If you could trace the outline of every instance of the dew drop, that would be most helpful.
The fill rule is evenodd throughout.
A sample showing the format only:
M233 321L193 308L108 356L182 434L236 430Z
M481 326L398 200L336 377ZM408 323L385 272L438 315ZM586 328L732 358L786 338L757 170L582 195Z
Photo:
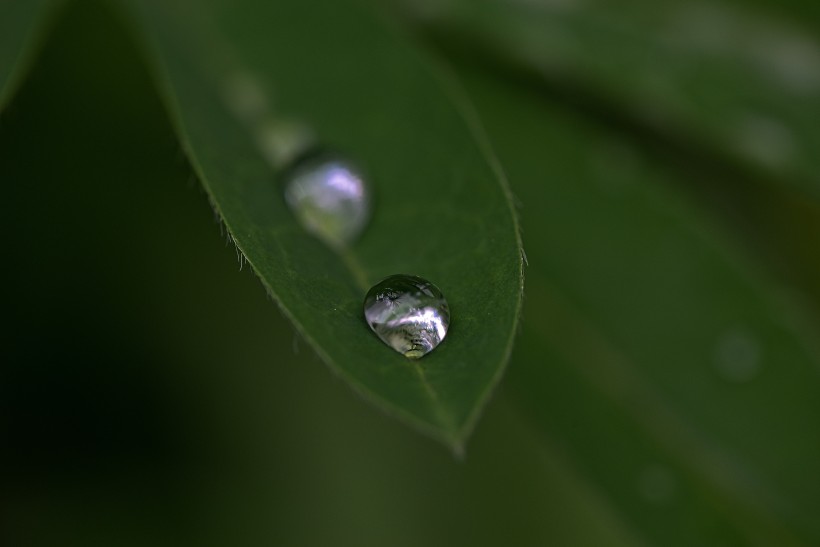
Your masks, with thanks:
M298 161L288 170L285 177L285 197L288 204L304 228L330 245L337 248L349 245L361 234L369 219L371 211L371 203L369 189L362 176L351 164L338 158L321 155L313 155Z
M391 276L378 283L369 290L364 301L364 314L368 324L375 334L386 344L406 357L414 359L422 357L438 346L447 334L450 320L449 306L441 291L430 282L420 277L400 274Z
M256 80L249 72L239 71L231 76L226 82L223 90L228 105L232 110L234 114L247 124L254 124L268 115L268 103L266 94Z
M736 130L736 145L739 151L755 158L769 167L775 169L787 167L793 162L798 153L798 139L791 128L780 120L758 115L750 115L741 121Z
M312 146L315 138L309 127L296 120L278 118L275 122L270 120L257 124L255 128L255 138L257 146L262 154L271 166L278 169L289 165L297 158Z

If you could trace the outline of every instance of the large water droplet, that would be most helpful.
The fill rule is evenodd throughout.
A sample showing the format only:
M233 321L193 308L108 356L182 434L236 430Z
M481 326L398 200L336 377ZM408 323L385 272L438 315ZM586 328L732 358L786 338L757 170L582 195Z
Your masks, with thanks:
M304 228L333 247L344 247L353 242L361 233L370 217L371 205L369 189L360 173L348 163L336 158L325 156L314 156L298 162L287 173L285 183L285 199Z
M374 286L368 291L364 303L364 314L369 326L383 342L408 358L420 358L434 349L446 336L450 320L449 308L446 300L439 289L430 282L420 277L400 274L388 277Z

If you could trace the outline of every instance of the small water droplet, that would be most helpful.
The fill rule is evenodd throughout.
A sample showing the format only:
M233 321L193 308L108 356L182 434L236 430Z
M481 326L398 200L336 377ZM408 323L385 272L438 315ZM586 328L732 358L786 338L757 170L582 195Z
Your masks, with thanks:
M716 367L721 376L728 381L740 383L752 380L760 373L761 365L761 350L757 341L744 330L736 328L727 331L720 337L715 348L714 359Z
M400 274L391 276L378 283L369 290L364 301L364 313L368 324L375 334L386 344L409 358L420 358L438 346L447 334L450 320L449 306L441 291L430 282L420 277Z
M268 102L266 94L255 78L249 72L239 71L227 79L224 88L224 93L227 103L235 115L247 124L255 124L261 119L268 115Z
M736 130L736 145L740 152L748 155L774 169L788 167L794 160L798 151L798 140L791 128L777 119L756 115L750 115L741 121Z
M256 144L267 161L275 168L281 168L291 164L313 145L315 138L309 127L299 121L280 118L274 121L268 120L258 124L255 129Z
M787 89L795 93L812 96L820 89L820 44L812 37L804 35L793 29L776 29L763 35L758 34L753 45L749 50L757 64L765 76L770 80L774 79Z
M361 233L369 220L371 209L370 191L361 174L349 163L340 159L323 155L313 155L299 161L287 171L285 179L285 199L304 228L333 247L343 247L353 242Z

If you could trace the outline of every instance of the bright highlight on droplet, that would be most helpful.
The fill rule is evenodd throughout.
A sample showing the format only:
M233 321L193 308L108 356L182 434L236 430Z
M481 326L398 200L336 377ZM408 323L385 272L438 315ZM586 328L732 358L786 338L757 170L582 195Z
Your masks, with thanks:
M285 183L285 197L288 204L304 228L330 245L337 248L347 246L358 238L369 220L371 211L371 202L369 189L362 176L356 169L346 162L335 158L315 157L299 162L287 172Z
M367 322L373 332L386 344L398 352L412 359L420 358L436 348L446 336L450 321L450 315L448 303L438 288L430 282L420 277L402 274L390 276L369 289L364 302L364 314Z

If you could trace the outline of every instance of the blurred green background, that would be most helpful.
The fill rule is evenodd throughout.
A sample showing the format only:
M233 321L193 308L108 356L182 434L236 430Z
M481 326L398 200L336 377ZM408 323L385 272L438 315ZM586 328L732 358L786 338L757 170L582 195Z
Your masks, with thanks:
M298 338L249 270L242 271L184 157L140 55L117 15L101 3L76 0L62 12L23 87L0 117L0 164L7 315L0 372L0 545L51 545L688 545L815 544L820 538L813 516L820 513L817 334L810 319L820 304L820 218L816 201L770 177L670 141L546 89L527 74L475 59L440 36L436 41L458 67L521 198L525 242L535 269L521 339L506 380L487 407L463 461L361 401ZM765 370L713 369L691 374L686 358L658 362L665 333L637 330L635 324L681 325L673 337L683 346L703 345L704 360L713 360L713 342L687 338L686 326L712 320L697 305L652 317L652 293L683 287L695 294L723 293L722 279L702 279L685 268L670 271L652 248L642 255L641 235L609 207L619 200L637 200L649 210L671 201L673 218L696 219L704 240L733 240L730 264L783 289L805 319L800 353L778 328L761 340ZM586 331L565 297L608 325L622 325L623 345L639 362L640 381L624 380L621 355ZM578 215L580 220L634 242L635 256L612 254L608 242L584 246L596 233L564 234L542 218ZM562 184L527 180L544 148L562 159L552 168L566 176L565 187L544 203L541 184ZM742 361L751 350L743 326L771 308L753 303L726 320L742 326L725 350ZM630 310L621 288L593 275L596 267L645 278L645 292ZM542 272L560 280L586 276L601 291L554 296ZM660 406L631 387L661 384L656 393L684 419L651 416ZM662 188L624 194L636 174ZM603 151L604 164L592 165L576 143ZM659 245L674 255L690 243L683 237ZM580 177L602 193L596 197L573 179ZM764 470L764 480L744 466L750 461ZM640 229L667 225L653 216ZM542 133L542 118L559 129ZM732 445L728 459L716 445ZM572 356L595 365L584 369Z

